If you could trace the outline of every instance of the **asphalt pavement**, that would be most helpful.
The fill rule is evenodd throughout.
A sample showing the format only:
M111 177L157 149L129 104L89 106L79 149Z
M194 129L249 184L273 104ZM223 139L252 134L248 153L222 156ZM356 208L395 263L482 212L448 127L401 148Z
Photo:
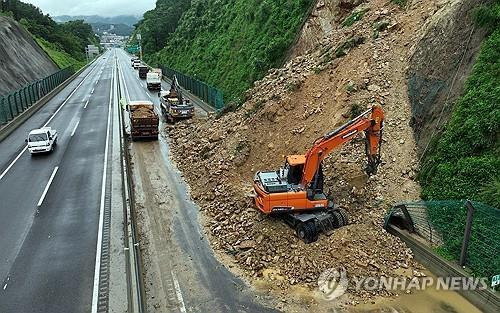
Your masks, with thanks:
M103 187L104 161L112 76L114 64L114 51L108 51L15 131L0 143L0 312L91 312L94 294L94 282L98 231ZM57 148L53 153L33 156L25 149L26 145L24 141L29 130L47 125L57 130L59 136Z

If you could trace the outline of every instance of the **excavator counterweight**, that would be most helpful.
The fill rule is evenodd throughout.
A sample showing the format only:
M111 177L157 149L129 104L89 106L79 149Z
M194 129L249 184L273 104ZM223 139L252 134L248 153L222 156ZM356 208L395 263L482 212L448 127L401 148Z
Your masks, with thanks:
M255 203L259 210L265 214L281 215L286 222L296 230L297 236L306 242L316 241L320 232L329 233L334 229L348 224L348 216L345 210L334 206L332 201L328 199L323 190L323 180L322 161L330 152L356 137L360 133L365 132L365 147L368 160L366 170L368 175L376 173L380 160L380 152L384 115L382 110L378 105L374 107L336 129L317 139L305 155L290 155L285 158L285 165L277 171L257 172L254 178Z

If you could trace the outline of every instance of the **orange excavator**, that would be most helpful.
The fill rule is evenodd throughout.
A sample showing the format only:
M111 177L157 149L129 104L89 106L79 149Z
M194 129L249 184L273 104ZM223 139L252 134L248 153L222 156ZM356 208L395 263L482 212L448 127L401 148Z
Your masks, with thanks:
M376 173L380 160L380 152L384 115L382 110L379 106L375 106L336 129L317 139L314 143L312 148L304 155L290 155L285 158L285 166L276 171L256 172L254 179L254 201L259 210L267 215L279 215L295 230L298 237L307 243L316 241L320 232L330 233L335 229L348 224L348 216L346 210L334 206L332 201L328 199L323 190L323 180L322 161L331 151L354 138L361 132L365 133L365 143L368 160L366 170L368 175Z

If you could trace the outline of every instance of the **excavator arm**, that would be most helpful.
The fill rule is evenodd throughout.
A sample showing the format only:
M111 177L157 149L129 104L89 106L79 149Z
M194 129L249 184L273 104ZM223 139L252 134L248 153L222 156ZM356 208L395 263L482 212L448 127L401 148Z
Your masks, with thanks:
M317 139L311 149L307 152L303 170L301 185L308 187L317 173L322 160L334 149L351 140L359 133L364 131L366 136L366 151L368 159L368 163L367 170L368 174L372 174L376 172L377 167L380 162L380 150L384 115L382 109L378 106L374 106L369 110L333 131Z

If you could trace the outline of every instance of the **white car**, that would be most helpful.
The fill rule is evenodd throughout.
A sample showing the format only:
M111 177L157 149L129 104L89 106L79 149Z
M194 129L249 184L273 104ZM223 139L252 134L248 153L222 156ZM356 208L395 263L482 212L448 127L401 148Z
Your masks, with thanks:
M49 127L45 127L33 130L29 133L28 138L24 141L26 141L28 145L28 149L31 154L41 153L46 152L50 152L54 150L57 144L57 131Z

